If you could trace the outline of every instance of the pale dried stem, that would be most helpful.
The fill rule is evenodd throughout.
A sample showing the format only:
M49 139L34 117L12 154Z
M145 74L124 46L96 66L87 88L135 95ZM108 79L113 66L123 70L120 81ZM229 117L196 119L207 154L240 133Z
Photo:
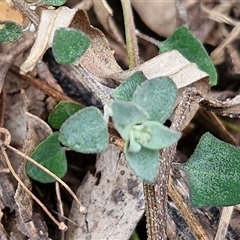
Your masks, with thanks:
M61 222L62 220L62 216L64 216L63 204L62 203L61 196L60 187L58 182L56 182L55 185L56 194L57 198L57 206L59 214L60 214L59 219Z
M157 40L149 36L142 33L138 30L135 30L135 32L136 36L154 45L158 47L160 46L160 41Z
M224 207L222 210L221 216L218 227L216 235L214 239L215 240L219 240L226 239L226 236L228 228L232 215L234 208L234 206L230 206L228 207Z

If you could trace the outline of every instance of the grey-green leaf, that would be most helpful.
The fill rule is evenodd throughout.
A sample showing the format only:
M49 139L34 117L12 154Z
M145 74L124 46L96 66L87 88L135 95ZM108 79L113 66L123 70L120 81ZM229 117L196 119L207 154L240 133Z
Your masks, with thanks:
M66 3L67 0L43 0L43 4L45 4L53 6L60 6Z
M127 161L130 167L138 177L142 179L146 183L150 184L154 183L157 177L159 169L160 164L159 161L159 151L157 150L152 150L142 147L140 151L133 153L135 152L130 152L126 149L128 149L128 143L126 143L125 146L125 153Z
M143 109L134 103L132 102L118 101L114 101L112 105L112 113L113 111L112 118L114 126L116 129L120 134L125 141L129 138L129 132L131 128L133 125L141 123L147 120L149 117L148 113Z
M132 100L132 96L137 87L146 80L146 78L144 74L142 72L138 71L133 74L121 84L121 85L114 89L113 93L112 91L112 96L113 96L115 100L121 100L130 101Z
M15 41L22 35L23 31L22 26L14 22L10 21L0 21L0 42L5 43L7 43Z
M158 122L154 121L147 121L140 125L138 125L133 127L131 131L132 131L136 141L142 145L143 147L154 150L162 149L170 146L178 141L181 136L181 133L170 129L162 124Z
M178 28L174 33L163 42L160 45L160 53L162 53L170 51L174 49L181 53L185 58L192 62L196 63L199 68L210 76L210 85L212 86L217 84L217 73L215 68L208 54L203 46L197 38L184 26Z
M59 28L55 33L53 41L53 54L56 60L59 64L68 64L73 63L81 56L82 56L89 46L90 44L90 39L83 33L78 30L71 28Z
M67 119L62 125L60 129L59 135L59 139L62 144L73 150L77 152L88 153L98 153L103 151L107 148L108 144L108 133L107 122L103 118L101 111L95 107L87 107L77 112Z
M59 129L64 122L72 115L76 112L83 108L82 107L82 106L78 104L73 103L64 101L62 101L58 103L50 114L48 118L48 121L52 128Z
M166 77L162 77L160 78L156 78L145 82L138 86L135 92L134 92L132 101L147 111L150 116L150 119L154 121L158 121L163 124L167 120L174 108L178 92L175 84L170 78Z
M52 134L42 142L41 142L35 150L31 155L32 158L45 167L60 178L64 177L65 174L67 170L67 162L65 154L65 151L61 146L58 140L58 132L56 132ZM46 183L55 182L56 180L48 174L42 170L32 163L31 162L27 162L26 169L26 171L29 177L37 181L42 183Z
M187 163L185 164L184 168L187 174L190 186L190 193L191 201L194 207L211 206L224 206L235 205L240 203L240 149L234 146L219 140L209 133L205 133L201 138L194 152Z

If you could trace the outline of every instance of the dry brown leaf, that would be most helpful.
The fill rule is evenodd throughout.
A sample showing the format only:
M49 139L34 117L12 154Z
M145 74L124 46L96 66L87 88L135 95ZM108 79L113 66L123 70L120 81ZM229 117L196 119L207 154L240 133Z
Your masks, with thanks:
M96 165L96 173L93 177L89 172L82 184L77 191L77 195L87 209L87 215L84 217L78 213L78 208L74 202L72 206L69 218L73 221L78 224L78 226L72 223L69 223L69 229L66 236L66 240L90 239L94 240L105 239L129 239L131 234L144 211L144 199L142 183L137 178L128 167L125 159L116 146L112 145L109 145L108 149L99 155Z
M26 73L32 70L41 58L48 48L52 46L52 44L55 32L58 28L63 27L68 27L74 16L76 12L76 9L70 9L66 7L61 7L56 10L44 10L41 15L41 18L40 23L38 28L37 37L29 55L25 62L22 64L20 68L23 73Z
M111 36L118 42L122 44L124 44L124 41L113 19L113 12L106 0L100 0L102 1L97 0L93 0L93 7L97 17L99 21L110 36Z
M93 4L93 0L82 0L81 2L77 2L74 0L68 0L66 4L67 6L71 8L74 7L74 8L80 10L78 9L82 9L86 11L87 11L92 8Z
M175 5L175 1L150 0L131 0L132 5L146 25L152 30L161 36L166 37L170 36L173 33L177 26L177 13Z
M87 13L83 10L79 10L76 14L70 26L79 30L80 30L90 37L91 41L90 46L84 54L80 59L81 64L90 71L90 72L99 77L105 77L114 73L120 72L122 70L117 63L109 46L109 44L104 34L98 29L91 26Z
M27 38L24 36L22 36L17 42L12 45L13 44L6 45L4 45L9 47L4 47L6 52L2 52L0 55L0 92L2 91L2 87L5 79L5 76L8 71L10 67L16 59L17 58L23 55L21 54L29 48L30 48L33 42L33 39L31 38Z

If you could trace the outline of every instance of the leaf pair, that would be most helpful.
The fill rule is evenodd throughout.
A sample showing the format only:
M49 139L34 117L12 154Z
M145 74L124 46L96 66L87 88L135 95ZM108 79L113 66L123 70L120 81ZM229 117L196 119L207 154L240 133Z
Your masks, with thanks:
M142 72L138 72L128 79L114 91L113 96L117 99L121 99L113 102L112 107L112 119L115 127L125 141L125 145L124 150L128 163L138 177L149 183L153 183L157 176L159 168L159 149L167 147L173 144L179 139L181 134L170 129L163 125L173 110L177 95L177 89L174 82L170 78L165 77L144 81Z
M65 150L60 144L60 142L65 146L78 152L87 153L95 153L100 152L106 149L108 145L108 133L107 124L103 118L102 113L96 107L83 108L79 105L67 102L60 102L49 116L49 123L55 128L61 130L52 134L37 147L31 156L33 158L59 177L62 178L65 174L67 170L67 165L66 161ZM31 178L43 183L54 182L55 180L32 163L28 162L27 165L27 173Z

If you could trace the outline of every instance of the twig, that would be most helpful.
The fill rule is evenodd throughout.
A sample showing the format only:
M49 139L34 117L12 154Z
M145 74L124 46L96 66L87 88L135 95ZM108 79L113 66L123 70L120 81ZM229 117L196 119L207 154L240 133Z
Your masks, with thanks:
M82 103L80 103L67 96L67 95L59 91L54 89L46 83L35 78L29 74L25 74L25 75L20 74L20 70L18 67L14 66L13 65L10 69L13 73L25 80L29 82L46 94L49 96L50 96L59 101L63 100L71 102L78 104L85 105Z
M172 162L174 158L176 151L176 143L170 147L163 150L162 153L162 159L159 172L158 177L155 183L155 192L156 198L157 214L156 212L157 230L156 239L163 240L167 239L167 231L166 233L167 225L167 193L169 177ZM186 88L182 95L182 99L180 102L178 107L175 112L174 119L171 126L171 129L178 131L181 129L181 125L184 120L186 112L187 111L195 93L195 91L191 88Z
M1 145L1 152L3 156L5 159L7 165L10 171L14 177L21 186L27 193L28 194L35 200L44 211L59 228L61 230L65 231L67 230L67 226L62 222L58 222L54 217L48 210L42 202L33 194L32 193L25 185L18 176L15 171L12 167L12 166L6 153L5 149L3 145Z
M227 116L231 118L240 118L240 94L238 94L232 99L228 99L225 101L221 101L211 98L201 97L199 100L199 104L206 109L215 113L218 115L225 116Z
M161 42L149 36L142 33L138 30L136 28L135 32L136 36L156 46L159 47L160 43Z
M148 240L157 240L156 235L157 237L157 220L156 222L157 217L156 215L157 211L156 206L157 206L156 202L156 198L155 194L154 185L145 184L143 185L144 189L145 200L145 204L146 210L145 208L146 220L146 224L147 230Z
M42 165L37 162L36 161L20 151L14 148L9 145L10 141L9 139L5 140L4 142L0 140L0 146L3 146L9 149L17 154L22 157L31 162L42 170L48 174L61 184L71 195L77 203L79 206L79 208L80 212L85 214L87 212L86 209L81 203L77 197L74 193L65 182L64 182L58 177L49 170ZM5 133L5 136L10 137L10 133L4 128L0 128L0 132Z
M12 0L12 1L17 8L37 27L39 25L40 19L38 15L32 10L29 7L27 3L23 0Z
M127 54L128 52L129 67L131 68L135 67L140 64L139 53L138 49L137 40L135 33L135 25L134 23L132 10L130 1L128 0L121 0L124 18L125 32L126 36Z
M221 216L219 223L217 232L215 237L214 240L219 240L226 239L226 236L228 228L230 221L234 208L234 206L229 206L231 207L224 207L222 211Z
M174 185L172 178L170 176L168 187L168 193L174 203L180 212L183 217L190 228L192 232L198 240L208 240L210 239L208 235L206 233L199 221L195 216L183 198L178 192Z
M64 215L63 206L61 198L61 196L59 184L58 182L55 182L55 187L57 199L57 204L58 210L60 214L59 219L62 220L62 218L63 217L60 217Z
M0 109L1 107L0 112L0 127L3 127L5 118L6 106L6 98L7 94L6 90L6 86L4 83L2 90L1 98Z

